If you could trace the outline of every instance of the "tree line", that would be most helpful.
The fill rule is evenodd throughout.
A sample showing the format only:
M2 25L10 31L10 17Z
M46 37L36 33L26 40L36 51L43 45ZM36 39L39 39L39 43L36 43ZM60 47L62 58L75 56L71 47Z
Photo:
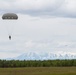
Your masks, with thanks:
M5 68L12 67L68 67L75 66L76 68L76 60L42 60L44 61L38 60L0 60L0 67L2 68L7 67Z

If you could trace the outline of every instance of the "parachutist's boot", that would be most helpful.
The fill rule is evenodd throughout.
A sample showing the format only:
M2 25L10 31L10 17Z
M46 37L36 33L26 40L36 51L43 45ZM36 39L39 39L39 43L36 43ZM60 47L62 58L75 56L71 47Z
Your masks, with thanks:
M11 36L9 34L9 40L11 40Z

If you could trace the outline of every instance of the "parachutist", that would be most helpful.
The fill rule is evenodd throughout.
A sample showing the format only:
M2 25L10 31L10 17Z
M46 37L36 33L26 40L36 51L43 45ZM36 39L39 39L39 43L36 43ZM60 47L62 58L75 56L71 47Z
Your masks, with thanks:
M11 40L11 36L9 34L9 40Z
M5 14L3 14L2 18L3 20L10 20L11 21L11 20L17 20L18 19L18 16L15 13L5 13ZM11 30L10 29L11 26L10 26L10 23L9 26L7 25L8 26L7 29L9 29L7 31L9 31L8 34L9 34L9 40L11 40L11 35L9 33L10 33ZM11 22L12 23L12 22ZM10 27L9 27L10 26Z

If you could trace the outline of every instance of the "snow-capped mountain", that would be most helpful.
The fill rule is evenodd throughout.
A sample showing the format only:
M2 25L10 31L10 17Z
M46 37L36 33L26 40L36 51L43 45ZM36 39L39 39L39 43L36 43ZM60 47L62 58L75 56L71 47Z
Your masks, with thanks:
M66 52L53 52L55 53L47 52L46 53L40 52L29 52L25 53L17 57L16 57L12 59L19 60L48 60L61 59L76 59L76 53Z

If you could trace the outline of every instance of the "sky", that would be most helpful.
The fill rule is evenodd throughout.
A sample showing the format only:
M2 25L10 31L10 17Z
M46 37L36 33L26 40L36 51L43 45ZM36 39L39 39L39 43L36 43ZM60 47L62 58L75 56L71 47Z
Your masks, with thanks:
M28 52L59 52L57 51L69 52L76 53L76 20L76 0L0 0L0 59L10 58L15 57L21 54ZM2 20L2 15L6 13L16 13L18 16L18 20L14 21ZM8 39L9 35L13 36L11 40Z

